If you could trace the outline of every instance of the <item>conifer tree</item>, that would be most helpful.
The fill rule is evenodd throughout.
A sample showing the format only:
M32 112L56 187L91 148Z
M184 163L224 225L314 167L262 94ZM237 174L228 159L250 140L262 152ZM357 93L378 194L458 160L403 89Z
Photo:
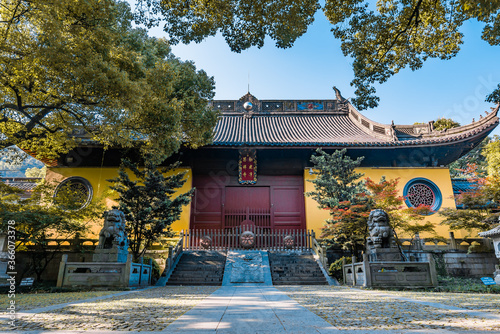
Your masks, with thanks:
M317 155L311 157L311 161L317 171L313 173L317 175L316 179L310 181L315 185L315 191L307 192L306 195L311 197L319 203L319 208L326 209L330 209L338 206L340 202L347 201L351 201L356 198L357 194L361 193L365 191L364 182L358 180L364 175L355 171L355 168L359 167L364 157L353 160L349 157L345 155L346 149L334 151L331 155L319 148L316 150Z
M371 207L371 201L366 196L366 189L363 181L359 179L364 175L355 171L363 159L362 157L354 160L345 155L346 149L334 151L331 155L318 148L317 155L310 158L315 167L317 178L311 181L315 187L315 191L307 192L306 195L311 197L319 203L318 208L330 210L331 219L327 220L321 237L330 238L333 242L341 245L344 250L349 251L354 255L364 248L367 229L366 223Z
M107 180L115 184L111 188L119 193L118 204L115 208L124 212L126 219L126 230L131 251L135 260L144 255L147 248L161 236L168 236L172 234L170 225L180 218L183 205L189 205L194 189L174 197L175 192L186 182L185 173L175 173L174 169L178 167L179 162L164 168L159 168L152 160L146 159L144 169L139 169L138 164L123 159L118 178ZM126 168L130 170L135 177L136 181L132 180L127 173Z

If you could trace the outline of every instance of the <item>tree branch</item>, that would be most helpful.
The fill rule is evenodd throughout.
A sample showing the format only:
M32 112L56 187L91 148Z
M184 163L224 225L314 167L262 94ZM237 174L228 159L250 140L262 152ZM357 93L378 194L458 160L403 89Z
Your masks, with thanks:
M419 10L423 0L418 0L418 1L409 18L406 27L402 30L398 32L389 46L377 63L377 64L376 68L385 57L390 50L394 47L398 40L400 36L407 32L410 27L411 27L413 19L415 18L415 25L416 27L420 23L419 18Z

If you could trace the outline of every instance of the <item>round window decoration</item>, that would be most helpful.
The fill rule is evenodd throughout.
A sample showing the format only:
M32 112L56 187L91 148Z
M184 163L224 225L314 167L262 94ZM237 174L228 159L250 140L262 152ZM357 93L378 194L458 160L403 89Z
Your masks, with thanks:
M442 202L442 196L440 191L438 187L431 181L427 179L423 178L414 178L407 183L404 188L403 193L407 206L410 207L429 206L432 211L431 215L432 214L438 211L441 206Z
M54 196L55 201L58 205L66 210L79 210L84 208L91 202L93 195L93 189L89 181L84 178L80 177L71 177L62 181L57 187L55 191Z

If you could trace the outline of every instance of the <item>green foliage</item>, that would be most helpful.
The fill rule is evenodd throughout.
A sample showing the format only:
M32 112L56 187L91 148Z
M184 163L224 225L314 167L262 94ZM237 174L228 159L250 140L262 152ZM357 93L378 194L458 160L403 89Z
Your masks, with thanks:
M333 26L332 31L334 36L341 41L341 48L344 55L353 59L354 80L350 84L356 87L353 104L360 109L377 107L379 101L374 84L383 83L403 69L418 70L428 58L449 59L457 55L463 42L463 33L459 30L466 21L477 20L485 26L481 37L491 45L500 45L500 3L496 1L480 0L434 0L382 0L378 1L358 0L326 0L323 9L325 15ZM280 0L258 1L246 0L224 1L180 1L138 0L137 5L136 21L152 25L164 20L164 29L174 42L200 42L205 38L221 32L232 51L239 52L252 46L262 46L266 37L270 37L278 47L290 47L307 29L320 6L318 0ZM500 86L486 98L491 102L500 102Z
M435 262L435 266L437 275L442 276L447 276L446 263L445 259L444 258L444 253L438 252L434 252L430 254L433 258Z
M441 276L438 275L438 287L434 288L433 291L438 292L463 293L487 293L500 294L500 286L487 286L478 278L469 278L453 277L445 275Z
M460 123L457 122L452 119L444 118L438 118L433 124L435 130L441 131L442 130L455 128L460 126Z
M489 176L497 177L500 176L500 137L496 134L493 139L492 139L485 145L483 150L483 154L486 159L488 165L487 170Z
M351 101L360 109L372 108L378 105L379 98L375 96L375 83L383 83L404 68L419 69L428 58L450 59L458 53L463 42L463 34L458 30L465 21L477 19L485 24L482 37L492 45L497 45L499 33L498 27L500 6L499 2L469 0L455 1L439 0L435 1L419 0L410 1L394 0L382 0L377 2L375 12L367 1L357 0L346 1L340 0L326 0L325 15L334 26L332 30L335 37L341 40L344 55L354 58L353 67L355 79L350 83L356 87L356 98Z
M487 174L487 161L484 155L484 149L487 144L491 141L491 137L486 137L480 144L474 148L468 153L459 159L455 161L449 165L450 172L451 178L467 178L472 176L471 174L477 174L478 177L485 177Z
M5 0L0 7L0 130L0 149L14 144L26 150L36 152L39 157L53 158L77 145L79 139L71 135L76 127L87 131L88 138L109 146L130 147L137 144L144 153L160 161L175 151L183 144L196 147L209 142L217 114L206 103L213 97L214 81L190 62L183 62L173 56L166 40L149 37L144 29L131 28L132 15L127 3L113 0L72 0L48 1Z
M276 46L282 48L291 47L297 38L305 33L309 25L313 22L315 13L320 7L318 0L277 0L265 1L245 0L223 1L225 0L205 1L196 0L187 2L179 0L167 1L145 0L138 0L138 12L135 19L150 26L163 20L165 30L173 43L182 42L186 44L193 41L198 42L209 36L213 36L220 31L232 51L239 52L252 46L263 47L266 36L277 42Z
M118 177L107 181L114 183L110 188L118 192L119 196L118 201L120 206L114 207L124 212L126 219L126 231L128 235L130 248L134 258L137 259L143 255L148 247L160 237L173 235L169 226L175 221L179 219L182 211L182 206L190 203L194 189L174 197L175 192L186 182L185 173L175 173L174 169L178 167L178 163L165 168L160 168L151 160L146 160L144 169L139 169L138 165L127 160L123 160ZM130 170L137 181L133 181L127 173L126 168Z
M317 148L317 155L311 157L311 161L315 166L317 178L310 181L315 185L315 191L308 192L304 195L311 197L319 204L319 208L330 210L332 219L328 220L321 237L331 238L334 242L340 244L344 250L349 250L356 255L358 250L364 249L364 241L367 229L366 220L370 210L370 201L363 195L366 189L362 180L358 181L364 174L358 173L354 170L360 165L363 158L353 160L349 157L345 155L346 150L336 150L331 155Z
M319 148L316 151L317 155L311 157L311 161L317 170L313 173L317 175L316 179L310 181L315 185L315 191L305 193L305 195L313 198L319 205L318 207L322 209L330 209L339 205L339 202L348 201L352 201L357 195L365 190L363 181L358 181L364 174L355 172L355 168L359 167L364 157L353 160L349 157L345 155L347 149L337 150L330 155Z
M479 177L471 167L469 180L475 184L470 191L460 193L455 199L458 205L463 205L464 209L460 210L446 208L440 211L440 215L446 217L441 223L449 226L453 230L464 229L470 232L483 231L488 230L498 223L498 214L493 213L492 210L499 207L500 193L500 177Z
M498 103L496 104L500 103L500 84L498 84L496 89L490 94L487 96L486 100L487 102ZM498 24L497 33L497 34L495 35L500 36L500 24Z
M39 178L44 179L46 174L47 168L48 167L44 166L41 168L34 167L30 168L27 168L25 174L26 177L31 178Z
M342 264L343 266L343 261L344 259L346 264L351 264L352 262L352 258L350 257L343 257L331 263L329 270L329 274L336 279L337 279L338 282L342 284L343 282L343 271Z
M95 200L83 209L77 210L68 210L67 206L71 206L71 197L65 197L70 194L58 194L58 201L66 205L59 205L53 195L56 184L41 183L32 191L30 199L23 199L19 196L24 192L0 182L0 230L7 231L9 227L8 221L15 221L16 250L29 250L30 260L29 267L31 271L25 274L35 273L38 282L42 281L41 276L60 248L62 243L84 233L87 229L88 224L99 217L104 208L100 200ZM49 244L52 240L57 239L57 243Z

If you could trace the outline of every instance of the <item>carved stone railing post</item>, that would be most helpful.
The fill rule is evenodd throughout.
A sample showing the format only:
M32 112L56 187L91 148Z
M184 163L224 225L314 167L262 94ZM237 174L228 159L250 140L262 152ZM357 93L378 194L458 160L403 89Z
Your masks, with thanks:
M449 249L452 250L456 250L458 249L455 237L454 236L454 232L449 232L450 238L450 242Z
M63 254L59 268L58 277L56 286L58 287L62 287L63 286L64 276L66 269L66 264L68 259L68 255L67 254Z
M342 270L343 280L343 284L346 284L346 270L345 265L346 267L346 261L344 256L342 259Z
M351 285L356 286L357 282L356 284L356 277L355 268L354 264L356 263L356 257L354 256L352 256L352 270L353 284Z
M432 285L434 286L438 286L437 273L435 269L435 261L432 254L430 253L427 254L429 265L430 274Z
M371 275L369 259L368 254L364 253L363 254L363 263L364 279L364 283L365 287L371 287L372 283L371 279Z

